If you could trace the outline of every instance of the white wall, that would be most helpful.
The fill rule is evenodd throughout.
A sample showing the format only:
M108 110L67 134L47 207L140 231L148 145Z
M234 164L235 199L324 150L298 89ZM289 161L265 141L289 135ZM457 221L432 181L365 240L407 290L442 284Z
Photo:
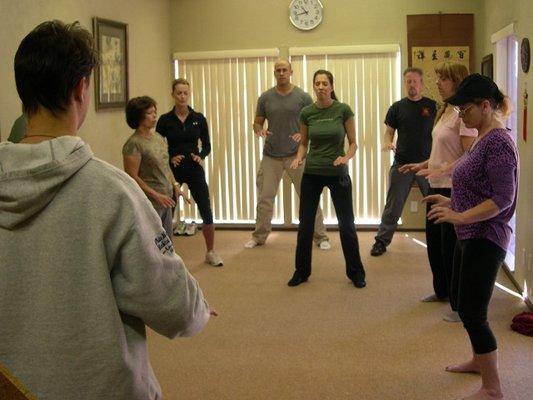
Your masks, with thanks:
M172 2L172 45L174 51L218 50L249 48L281 48L282 55L286 55L288 47L297 46L322 46L399 43L402 51L402 66L407 67L407 35L406 16L414 14L459 13L475 13L475 43L474 56L478 59L482 23L479 18L483 0L323 0L324 10L324 20L320 26L311 31L301 31L293 27L288 18L288 6L291 0L267 0L252 2L248 0L177 0Z
M514 276L523 289L526 282L529 289L529 297L533 300L533 221L530 203L533 198L533 121L532 115L533 111L533 59L529 74L524 74L519 66L518 85L518 102L517 106L518 114L518 144L521 165L520 188L517 215L517 227L516 269ZM517 34L519 42L526 36L533 44L533 1L527 0L486 0L484 4L483 17L484 24L483 28L483 55L497 52L495 46L490 43L490 36L494 33L512 23L516 23ZM523 108L522 95L526 84L529 91L529 98L528 141L524 142L522 138L523 120Z
M128 23L129 56L129 83L130 97L148 95L155 98L159 105L160 111L165 111L171 106L170 85L172 74L170 35L170 0L95 0L86 2L71 0L0 0L0 14L3 20L0 26L0 36L2 40L2 51L0 59L0 94L0 122L2 141L7 139L13 121L22 112L14 81L13 64L14 55L22 38L37 25L45 20L58 19L68 22L78 21L92 32L92 20L94 16ZM97 156L119 167L122 165L121 147L132 130L126 125L123 110L108 110L95 113L94 99L85 122L80 132L80 136L89 143Z

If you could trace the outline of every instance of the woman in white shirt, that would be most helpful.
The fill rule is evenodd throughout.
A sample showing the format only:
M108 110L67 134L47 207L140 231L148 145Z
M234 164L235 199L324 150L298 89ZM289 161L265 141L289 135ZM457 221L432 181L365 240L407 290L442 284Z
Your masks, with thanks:
M399 168L400 172L414 171L419 175L427 176L430 184L430 194L440 194L447 197L451 197L451 173L456 162L471 145L477 135L477 129L468 129L453 108L445 101L455 94L457 87L469 73L467 67L459 63L446 62L439 65L435 70L437 77L437 86L444 103L437 116L432 133L433 138L431 154L429 159L423 162L414 164L407 164ZM454 226L448 223L436 224L426 218L426 236L428 256L433 276L434 293L421 300L426 302L443 301L450 301L452 312L443 318L449 322L460 322L454 299L450 295L450 290L452 279L453 260L456 237Z

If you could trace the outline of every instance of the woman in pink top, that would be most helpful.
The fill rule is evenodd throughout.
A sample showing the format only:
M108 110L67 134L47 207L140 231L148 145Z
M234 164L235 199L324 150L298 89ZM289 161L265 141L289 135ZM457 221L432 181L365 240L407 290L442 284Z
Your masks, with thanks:
M445 102L437 116L432 134L433 138L431 154L429 160L420 163L403 165L399 170L403 172L415 171L419 175L427 175L430 185L430 194L440 194L450 198L452 185L451 178L451 173L456 162L471 145L477 135L477 129L468 129L451 106ZM443 319L452 322L460 321L454 301L449 297L452 273L454 249L456 241L454 226L448 223L436 224L426 218L426 235L428 256L433 276L434 293L422 300L428 302L450 300L452 312ZM462 64L446 62L440 65L435 69L439 93L444 100L454 95L458 86L468 74L467 68Z

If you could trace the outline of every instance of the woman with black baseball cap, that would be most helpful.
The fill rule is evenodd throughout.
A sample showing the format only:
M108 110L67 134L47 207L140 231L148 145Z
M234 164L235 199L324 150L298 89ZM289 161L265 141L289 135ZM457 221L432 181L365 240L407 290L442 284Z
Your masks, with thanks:
M509 224L516 208L518 177L518 155L515 143L503 123L510 112L510 101L490 78L477 74L473 74L465 78L454 95L445 101L454 106L467 128L475 128L480 133L472 146L459 161L453 173L451 199L438 195L427 196L424 200L433 204L427 217L437 223L446 222L454 224L458 239L455 250L451 293L457 305L459 314L469 335L473 350L473 358L465 363L446 367L448 372L480 372L483 386L474 394L464 399L503 399L497 365L497 343L487 321L487 311L498 270L504 260L512 230Z

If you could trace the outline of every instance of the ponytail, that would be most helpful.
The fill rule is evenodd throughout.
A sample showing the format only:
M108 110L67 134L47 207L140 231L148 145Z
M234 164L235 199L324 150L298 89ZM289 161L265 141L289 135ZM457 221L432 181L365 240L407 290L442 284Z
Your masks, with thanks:
M498 92L495 99L496 107L495 107L498 112L506 119L509 117L512 111L512 103L510 98L502 93L503 92L499 91Z

